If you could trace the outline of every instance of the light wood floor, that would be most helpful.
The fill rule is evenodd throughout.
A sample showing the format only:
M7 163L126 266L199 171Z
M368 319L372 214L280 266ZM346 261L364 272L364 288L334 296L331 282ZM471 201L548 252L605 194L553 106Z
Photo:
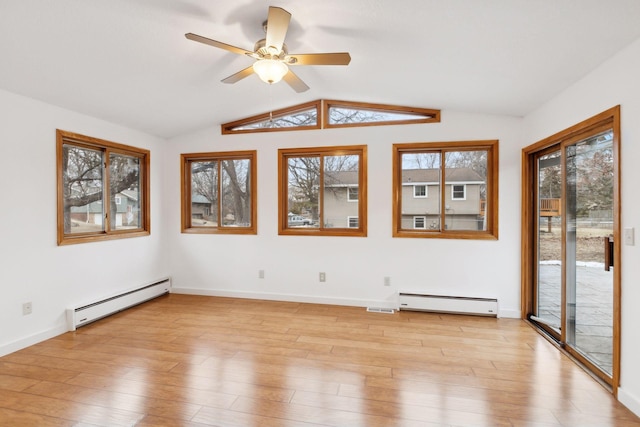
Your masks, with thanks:
M368 426L640 426L640 420L524 322L517 320L402 312L393 314L369 313L359 308L193 296L171 294L23 350L0 358L0 425L9 426Z

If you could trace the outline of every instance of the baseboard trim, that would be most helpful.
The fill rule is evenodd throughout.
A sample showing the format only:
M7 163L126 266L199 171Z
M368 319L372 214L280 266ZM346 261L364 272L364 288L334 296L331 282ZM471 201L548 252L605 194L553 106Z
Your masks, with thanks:
M49 339L50 339L65 333L68 331L66 325L61 325L55 327L6 344L0 346L0 357L7 355Z
M373 306L382 308L397 309L397 297L395 294L392 300L385 301L381 300L367 300L340 298L321 297L293 294L262 293L213 289L187 288L181 288L174 285L172 288L172 293L179 294L226 297L267 300L319 304L365 307Z
M617 391L617 396L619 401L636 415L640 417L640 398L628 392L621 387L619 387Z

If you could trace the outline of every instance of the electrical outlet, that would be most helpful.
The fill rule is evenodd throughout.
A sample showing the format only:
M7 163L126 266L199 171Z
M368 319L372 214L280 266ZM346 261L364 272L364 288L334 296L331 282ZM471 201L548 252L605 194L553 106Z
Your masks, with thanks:
M624 239L625 245L633 246L634 244L634 228L625 228L624 231Z
M325 272L320 272L319 275L319 281L321 282L325 282L326 280L326 276Z
M32 302L25 302L27 303L23 303L22 307L23 315L28 315L32 313Z
M264 279L265 277L265 271L263 270L259 270L258 275L258 276L260 279Z
M384 286L389 286L391 285L390 278L389 276L385 276L384 279Z

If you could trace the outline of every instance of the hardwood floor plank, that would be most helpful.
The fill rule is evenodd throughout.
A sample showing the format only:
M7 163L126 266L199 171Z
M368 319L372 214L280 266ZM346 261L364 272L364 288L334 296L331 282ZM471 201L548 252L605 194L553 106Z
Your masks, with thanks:
M59 399L90 405L100 406L104 408L148 414L155 416L173 419L175 424L178 421L190 420L203 406L169 399L155 399L130 393L125 393L80 386L64 383L43 381L29 388L26 393L45 397L54 396Z
M640 419L617 401L604 388L525 323L518 320L414 312L368 313L365 308L169 294L70 332L0 358L0 426L90 427L101 426L275 426L315 427L324 426L537 426L542 427L609 426L640 427Z
M42 427L71 427L76 425L75 422L54 417L50 417L28 412L9 409L0 407L0 419L4 425L14 427L31 427L35 426Z

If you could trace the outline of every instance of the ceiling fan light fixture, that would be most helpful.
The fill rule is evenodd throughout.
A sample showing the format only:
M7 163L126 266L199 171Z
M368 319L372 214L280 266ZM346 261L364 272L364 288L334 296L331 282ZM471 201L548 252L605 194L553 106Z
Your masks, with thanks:
M267 83L272 84L279 82L288 72L288 66L282 61L271 59L260 59L253 63L253 69L260 78L263 81Z

